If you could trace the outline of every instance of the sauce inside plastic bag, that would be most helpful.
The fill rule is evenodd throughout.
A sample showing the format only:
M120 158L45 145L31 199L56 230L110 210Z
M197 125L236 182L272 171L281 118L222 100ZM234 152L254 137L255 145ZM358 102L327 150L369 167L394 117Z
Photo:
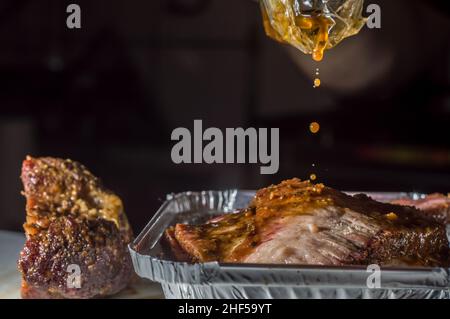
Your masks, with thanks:
M287 43L297 48L306 54L311 54L314 60L318 61L322 61L325 49L330 49L339 43L345 38L357 34L364 25L366 21L362 16L363 0L260 0L265 31L268 36L280 42Z

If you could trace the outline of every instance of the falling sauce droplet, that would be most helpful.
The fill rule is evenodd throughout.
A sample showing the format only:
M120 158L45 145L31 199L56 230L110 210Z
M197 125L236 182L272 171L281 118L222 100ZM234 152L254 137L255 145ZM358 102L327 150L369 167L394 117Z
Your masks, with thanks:
M313 181L314 181L318 178L317 177L315 174L311 174L310 176L310 180Z
M314 83L313 88L315 88L320 87L321 83L321 81L319 77L320 73L319 70L320 72L319 68L316 68Z
M311 133L315 134L319 132L320 130L320 124L316 122L312 122L309 127L309 128L311 132Z
M324 53L322 48L318 48L320 49L315 49L312 56L315 61L318 62L322 61L323 59Z
M314 88L320 87L321 83L321 80L318 78L317 77L314 81Z

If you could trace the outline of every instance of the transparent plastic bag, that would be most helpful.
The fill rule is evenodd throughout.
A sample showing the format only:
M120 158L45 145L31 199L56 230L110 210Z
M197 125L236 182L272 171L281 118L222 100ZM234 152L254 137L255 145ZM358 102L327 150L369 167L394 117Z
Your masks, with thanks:
M287 43L297 48L306 54L311 54L314 60L318 61L322 60L325 50L330 49L339 43L345 38L357 34L365 24L366 20L362 15L364 0L260 0L260 2L265 30L268 36L280 42Z

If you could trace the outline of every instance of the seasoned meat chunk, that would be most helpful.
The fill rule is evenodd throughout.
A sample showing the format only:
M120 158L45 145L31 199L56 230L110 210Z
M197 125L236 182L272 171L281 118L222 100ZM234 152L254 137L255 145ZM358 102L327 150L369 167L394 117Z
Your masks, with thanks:
M448 264L448 242L444 225L426 218L415 208L377 202L364 195L350 196L320 184L315 185L308 181L303 182L298 179L293 179L258 191L249 207L239 212L222 216L202 225L190 225L178 224L168 229L167 235L178 255L193 262L206 262L210 261L277 264L332 265L364 265L376 263L382 265L414 265L427 266Z
M79 163L73 161L53 158L28 158L23 162L22 177L26 199L26 223L24 224L27 240L21 253L18 265L22 275L22 298L84 298L101 297L117 293L127 285L132 274L132 263L126 246L132 239L132 231L123 210L121 199L103 188L98 179ZM74 269L79 270L80 286L70 282Z

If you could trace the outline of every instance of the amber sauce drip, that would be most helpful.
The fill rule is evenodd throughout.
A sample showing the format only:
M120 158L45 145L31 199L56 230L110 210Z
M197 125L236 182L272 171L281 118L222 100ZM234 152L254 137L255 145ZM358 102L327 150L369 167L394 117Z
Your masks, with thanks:
M323 60L324 54L329 42L329 34L330 28L334 23L333 19L321 13L317 13L309 15L296 15L294 21L286 14L287 10L286 6L280 2L272 9L271 15L272 21L264 5L261 6L264 27L267 35L272 38L280 42L293 44L298 43L303 43L304 46L307 41L311 41L314 45L310 48L313 59L318 62Z
M316 77L314 80L314 83L313 88L317 88L321 86L321 82L320 78ZM318 74L315 75L318 76Z
M267 35L273 39L283 43L287 43L302 49L303 52L309 52L315 62L319 62L323 60L325 50L329 47L330 37L330 32L335 23L333 19L322 12L313 12L310 14L301 14L297 12L293 12L293 7L289 1L283 2L279 1L274 7L269 8L271 12L266 11L268 8L262 3L261 8L264 28ZM317 67L313 83L313 88L319 88L322 84L319 71ZM320 124L316 122L312 122L309 127L310 133L317 134L320 130ZM310 176L310 181L314 181L318 178L313 172Z
M311 133L316 134L320 131L320 124L317 122L314 122L310 123L309 129Z
M307 30L311 31L311 37L314 38L315 33L315 39L313 39L315 45L312 54L313 59L318 62L322 61L324 56L324 52L327 47L329 39L329 28L333 23L332 19L322 15L318 15L314 16L297 16L296 21L298 27L303 30Z
M320 129L320 124L317 122L313 122L311 123L310 124L309 129L312 134L316 134L319 133ZM314 182L315 181L317 180L317 175L315 173L311 173L310 176L309 180ZM315 167L315 164L311 165L314 167Z
M322 61L324 56L324 52L328 44L329 38L329 29L333 22L330 18L323 16L318 16L314 18L315 23L318 27L318 31L312 56L314 60L318 62Z

